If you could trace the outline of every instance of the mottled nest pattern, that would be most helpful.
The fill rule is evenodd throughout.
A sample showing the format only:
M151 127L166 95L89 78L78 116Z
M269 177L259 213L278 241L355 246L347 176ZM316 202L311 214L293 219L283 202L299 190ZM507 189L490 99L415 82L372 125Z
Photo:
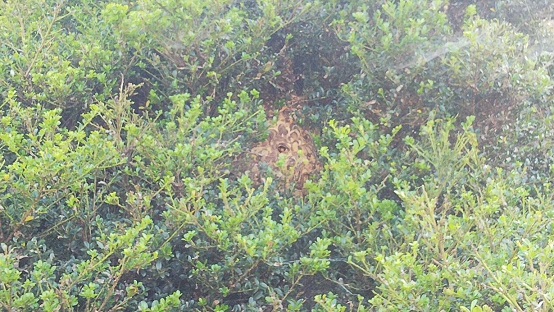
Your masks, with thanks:
M271 168L274 175L279 181L281 187L286 190L290 190L304 194L304 184L310 177L320 171L322 167L318 159L317 150L313 140L309 132L303 129L295 123L294 113L295 108L285 107L279 113L277 124L269 128L269 136L267 140L253 147L250 152L252 159L250 171L256 183L260 184L264 182L267 171L263 168Z

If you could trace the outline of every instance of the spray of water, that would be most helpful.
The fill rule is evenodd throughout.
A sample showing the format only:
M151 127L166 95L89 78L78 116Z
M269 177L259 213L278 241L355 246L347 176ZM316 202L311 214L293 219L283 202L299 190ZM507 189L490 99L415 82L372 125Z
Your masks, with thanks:
M428 47L414 47L412 56L406 61L400 63L393 69L400 70L410 68L423 66L429 62L469 47L471 44L470 40L460 34L459 36L442 39L436 41L432 48ZM522 56L528 59L535 60L543 56L550 56L554 59L554 19L552 20L543 20L540 24L541 33L534 37L529 44L522 49ZM477 44L488 44L485 33L479 33L476 38Z

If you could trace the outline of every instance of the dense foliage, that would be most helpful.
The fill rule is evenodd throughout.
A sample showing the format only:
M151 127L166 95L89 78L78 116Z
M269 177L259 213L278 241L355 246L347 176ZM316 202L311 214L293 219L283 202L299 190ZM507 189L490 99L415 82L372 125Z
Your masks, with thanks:
M353 0L345 1L245 0L61 0L7 0L0 3L0 310L5 311L483 311L549 311L554 309L554 199L551 182L554 177L554 41L554 5L549 1L480 1L477 7L460 0ZM291 102L297 103L299 123L314 135L323 169L305 184L303 193L284 188L271 173L259 184L248 172L248 150L265 139L279 109Z

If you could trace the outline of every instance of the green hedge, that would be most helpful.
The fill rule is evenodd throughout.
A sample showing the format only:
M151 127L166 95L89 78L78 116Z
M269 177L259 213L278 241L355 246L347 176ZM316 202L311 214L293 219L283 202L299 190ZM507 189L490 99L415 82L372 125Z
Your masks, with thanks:
M553 309L553 269L552 125L553 51L549 50L554 30L542 16L552 5L532 2L540 13L510 14L510 8L526 6L523 0L489 10L441 0L359 1L214 1L178 0L98 1L0 1L0 292L1 311L402 311L547 311ZM313 132L323 169L306 183L303 195L283 189L270 170L261 186L249 176L248 150L266 139L276 111L291 102L299 103L298 124Z

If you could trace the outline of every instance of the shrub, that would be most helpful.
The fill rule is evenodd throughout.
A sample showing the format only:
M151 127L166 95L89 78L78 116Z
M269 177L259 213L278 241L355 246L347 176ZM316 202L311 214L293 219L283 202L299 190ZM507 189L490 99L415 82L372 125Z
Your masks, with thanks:
M219 182L219 178L229 174L230 157L240 146L235 140L237 133L251 131L251 127L266 120L261 112L257 120L242 110L236 111L238 103L229 98L220 108L221 115L201 119L203 101L198 97L188 105L188 95L174 96L174 108L164 117L156 116L159 127L151 120L141 118L134 112L128 97L135 88L122 89L119 97L106 103L92 104L91 111L82 115L83 124L75 131L60 127L60 111L38 107L24 108L12 96L4 103L6 115L2 117L2 140L4 153L2 211L2 240L16 242L42 238L36 244L38 250L31 256L28 266L35 261L47 261L50 265L48 278L53 279L50 286L52 299L64 309L69 309L85 300L87 309L126 306L147 307L133 297L143 298L149 284L137 281L133 271L151 268L154 261L158 260L160 247L164 257L170 257L171 247L168 237L159 236L167 226L153 224L164 204L173 202L185 192L198 190L197 196L203 194L202 189ZM18 308L14 298L31 296L35 288L18 289L27 283L15 274L10 288L17 293L7 293L2 304L7 308ZM17 259L18 247L5 246L6 251L14 249L13 258L6 258L6 266L14 270L12 259ZM251 98L245 93L240 95L242 105L250 105ZM55 264L68 262L75 265L55 271ZM47 308L47 299L35 298L35 303ZM179 302L177 292L164 301L167 306L169 299ZM123 299L126 289L132 294ZM64 255L64 250L70 250L72 255Z
M64 1L0 1L0 70L0 309L10 311L229 311L256 310L325 311L452 310L471 311L552 310L552 243L551 149L552 55L543 49L551 29L528 27L516 16L494 21L471 5L456 13L448 1L307 1L198 1L172 0ZM249 150L267 139L273 113L281 104L297 110L300 127L311 129L323 169L306 183L303 194L285 189L269 174L261 186L250 178ZM453 16L466 16L459 28ZM506 16L500 5L496 15Z
M345 93L351 97L351 111L377 121L382 118L392 120L397 124L402 124L406 130L419 128L426 121L429 111L436 110L440 116L477 116L476 126L481 129L484 140L489 140L499 133L504 125L514 118L527 102L536 103L547 101L552 91L552 83L547 66L538 65L541 61L534 55L535 47L529 45L528 36L517 31L513 25L495 20L489 21L479 17L474 6L467 6L465 22L460 36L452 33L446 15L442 11L443 3L439 1L430 5L425 1L389 1L379 6L354 12L347 28L342 29L343 37L351 43L353 53L361 59L363 74L344 87ZM370 10L375 12L373 18L368 14Z
M98 18L101 2L83 0L72 5L65 2L45 0L34 0L25 2L1 2L0 7L0 17L1 41L5 43L0 48L0 69L2 73L0 77L0 95L5 99L11 91L15 91L18 101L28 107L41 105L47 108L59 108L63 110L64 122L74 126L79 116L92 102L106 100L118 84L118 79L112 79L126 72L133 62L116 42L109 25Z
M166 97L178 93L187 93L204 96L221 97L237 88L277 91L281 97L293 91L293 73L288 73L292 56L284 55L293 36L291 30L300 29L299 23L311 23L317 13L318 3L307 2L300 6L294 1L275 2L271 1L248 2L234 1L152 1L144 0L134 6L111 4L105 7L103 15L116 29L119 38L135 51L139 62L138 66L145 74L144 79L158 96Z

